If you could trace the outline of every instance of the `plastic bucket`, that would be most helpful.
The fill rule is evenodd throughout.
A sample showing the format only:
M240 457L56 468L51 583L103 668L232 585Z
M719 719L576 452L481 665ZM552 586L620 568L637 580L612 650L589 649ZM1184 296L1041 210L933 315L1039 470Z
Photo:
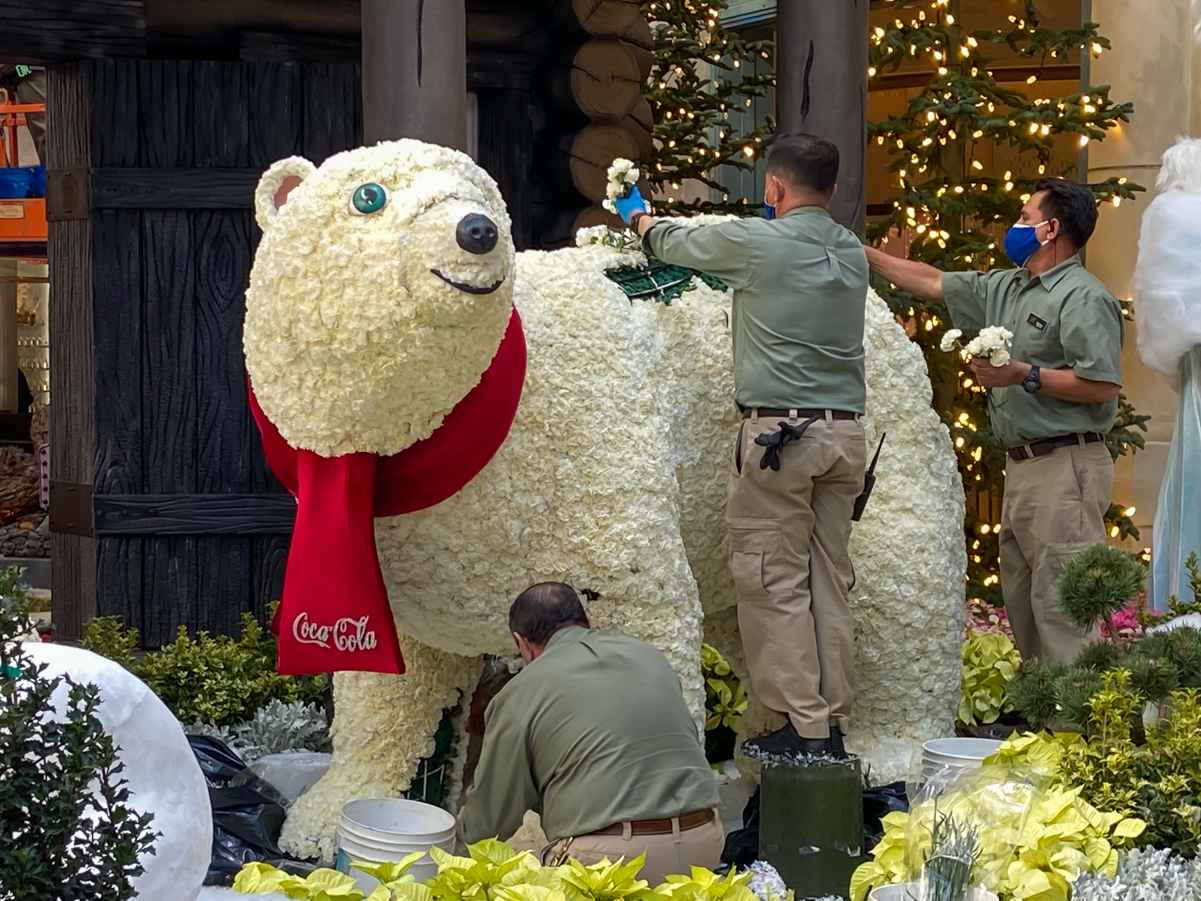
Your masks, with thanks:
M915 882L876 887L869 893L869 901L912 901L912 899L920 897L920 883ZM969 888L966 894L966 901L998 901L998 895L977 886Z
M337 850L335 868L354 877L360 888L369 893L379 884L375 879L353 868L350 862L357 860L379 863L396 862L415 852L428 852L433 846L449 851L454 844L455 820L448 812L428 804L404 799L367 799L351 802L344 807L337 826ZM428 856L418 861L408 872L416 881L422 882L435 876L438 868Z
M925 784L944 771L965 771L979 769L986 758L997 751L1003 743L999 740L975 738L944 738L926 742L923 746L921 770L921 782Z

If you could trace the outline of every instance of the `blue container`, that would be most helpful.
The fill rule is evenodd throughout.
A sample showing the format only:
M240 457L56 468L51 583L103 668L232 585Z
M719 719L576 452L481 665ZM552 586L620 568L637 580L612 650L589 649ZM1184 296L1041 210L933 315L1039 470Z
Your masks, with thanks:
M30 167L23 167L31 171L31 183L28 196L33 197L44 197L46 194L46 172L44 164Z
M20 199L29 196L33 176L30 168L0 168L0 199Z

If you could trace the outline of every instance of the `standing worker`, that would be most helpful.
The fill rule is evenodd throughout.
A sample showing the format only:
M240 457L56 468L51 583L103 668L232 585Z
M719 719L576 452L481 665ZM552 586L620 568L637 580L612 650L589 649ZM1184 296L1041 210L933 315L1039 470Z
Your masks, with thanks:
M656 886L669 874L688 873L691 866L717 867L725 839L716 811L719 803L716 776L710 768L676 674L661 651L629 637L594 633L576 591L563 583L534 584L516 599L509 612L509 627L526 667L493 698L487 709L483 745L471 792L460 815L460 836L468 843L492 837L508 838L518 829L527 810L540 812L545 833L552 842L544 854L546 861L567 855L588 863L647 855L641 877Z
M868 266L857 235L833 221L827 210L835 189L840 155L834 144L807 134L784 134L773 141L766 164L765 201L772 213L770 219L740 219L698 227L660 221L647 214L637 190L617 204L620 213L642 236L648 252L666 262L718 276L733 289L732 322L736 400L744 419L734 450L726 513L731 570L737 592L739 624L753 691L764 705L787 720L779 730L744 743L751 754L842 756L853 699L854 639L848 598L854 578L848 545L854 504L864 485L866 447L861 418L865 408L864 329Z
M1084 187L1058 178L1040 182L1005 238L1005 251L1018 268L978 272L942 272L922 262L900 259L874 249L867 250L871 267L895 285L922 298L945 301L956 329L975 331L990 325L1002 325L1014 334L1010 363L996 368L986 359L974 358L970 366L977 382L988 389L991 430L1008 449L1000 540L1001 587L1016 643L1024 659L1070 663L1091 636L1068 620L1058 604L1056 581L1066 562L1090 545L1107 540L1104 519L1110 504L1114 465L1104 439L1113 424L1118 404L1123 320L1118 300L1082 266L1079 255L1094 231L1098 214L1094 195Z

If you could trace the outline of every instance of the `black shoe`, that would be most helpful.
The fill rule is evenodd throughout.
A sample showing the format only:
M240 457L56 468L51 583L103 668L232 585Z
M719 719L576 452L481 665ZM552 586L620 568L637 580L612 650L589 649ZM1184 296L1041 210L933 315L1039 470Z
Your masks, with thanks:
M811 739L800 737L790 722L775 731L743 742L742 752L753 758L768 757L795 757L832 755L831 739Z
M830 732L830 753L833 758L840 760L846 760L849 756L845 748L844 736L839 726L831 725Z

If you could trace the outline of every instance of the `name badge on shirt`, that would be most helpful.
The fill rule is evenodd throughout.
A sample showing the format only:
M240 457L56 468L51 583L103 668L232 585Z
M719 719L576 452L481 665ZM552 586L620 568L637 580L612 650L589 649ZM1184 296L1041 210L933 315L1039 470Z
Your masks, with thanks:
M1028 317L1028 324L1032 326L1039 331L1045 331L1047 324L1046 320L1043 319L1032 313Z

